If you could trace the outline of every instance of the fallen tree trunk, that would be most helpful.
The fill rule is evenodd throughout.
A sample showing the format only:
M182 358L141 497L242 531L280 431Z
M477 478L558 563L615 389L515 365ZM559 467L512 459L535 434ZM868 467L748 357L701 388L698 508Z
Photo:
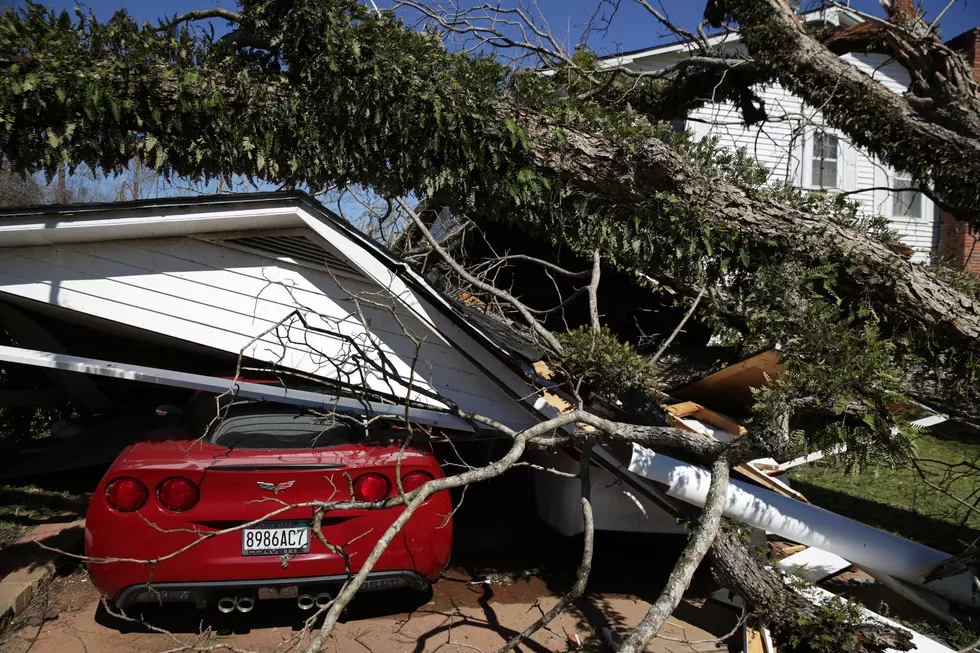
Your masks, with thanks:
M603 220L637 223L636 229L661 240L679 218L692 233L708 232L715 241L731 237L762 259L791 256L814 264L834 262L844 283L838 291L857 297L876 297L895 323L905 320L937 333L940 345L974 348L980 333L980 306L927 270L906 261L866 233L834 223L830 215L804 212L763 194L755 195L695 168L682 154L656 138L628 145L597 127L586 131L548 113L549 105L534 106L471 77L474 67L446 57L445 50L393 25L379 33L364 21L348 27L365 33L339 33L321 50L277 53L290 67L288 74L256 67L232 74L234 62L203 46L199 58L171 58L172 38L120 26L105 27L116 39L121 31L161 56L161 62L112 48L108 36L91 37L97 46L55 22L50 38L65 41L65 53L56 57L42 48L27 49L14 42L0 50L0 69L18 72L9 76L10 96L0 104L0 120L10 128L0 136L0 151L15 164L53 165L64 159L110 170L137 154L163 171L193 177L234 174L314 187L353 183L369 185L390 196L432 189L462 205L480 200L498 219L527 220L527 231L553 204L540 192L531 205L500 189L525 170L570 189L569 202L584 201L598 209ZM568 217L567 213L546 224L548 238L561 238L590 252L601 243L603 262L622 260L631 245L624 241L589 242L594 215ZM980 165L980 144L961 144L958 138L921 146L938 153L955 169L959 155L970 159L956 178L965 191L980 193L972 168ZM343 38L366 40L372 48L372 78L366 78L342 46ZM817 44L854 84L853 95L875 97L878 85ZM404 57L431 67L431 77L403 76ZM664 251L641 261L645 273L657 278L661 271ZM327 77L316 66L320 58L340 68ZM91 97L110 97L111 112L100 103L93 110ZM514 124L527 133L524 147L519 145ZM451 129L466 135L453 142L446 134ZM875 109L864 119L876 122L881 114ZM344 81L361 74L356 86ZM703 246L691 258L707 255Z
M900 319L928 326L944 336L946 344L974 348L980 335L980 306L969 296L947 285L926 267L909 262L866 233L834 223L825 215L805 212L767 196L755 197L724 180L704 175L668 145L658 140L649 140L639 152L628 153L620 144L603 136L562 128L562 143L537 145L530 153L538 169L565 180L597 203L642 206L655 192L667 191L700 210L696 217L718 233L734 233L754 252L769 256L791 253L816 265L833 258L845 268L851 291L876 295ZM527 129L545 143L547 135L561 126L545 115L508 107ZM646 228L657 229L667 225L649 224ZM649 214L651 221L660 216Z
M858 38L838 40L836 51L886 51L909 69L914 85L905 96L896 95L810 35L790 5L782 0L711 0L704 14L718 26L727 18L740 25L740 34L763 78L774 80L815 107L819 106L828 123L848 135L855 144L874 153L897 170L910 172L942 206L977 227L980 223L976 208L980 203L980 189L975 182L980 172L980 99L972 73L962 58L948 49L908 2L894 1L891 10L893 25L861 30Z
M869 623L854 623L855 612L849 612L838 604L819 605L792 589L774 568L764 565L754 558L737 530L730 527L721 530L716 537L711 552L713 576L721 586L732 589L746 602L752 611L752 620L766 626L776 634L780 641L795 645L802 642L811 644L813 650L832 652L843 651L881 652L888 649L907 651L912 649L911 635L907 632Z

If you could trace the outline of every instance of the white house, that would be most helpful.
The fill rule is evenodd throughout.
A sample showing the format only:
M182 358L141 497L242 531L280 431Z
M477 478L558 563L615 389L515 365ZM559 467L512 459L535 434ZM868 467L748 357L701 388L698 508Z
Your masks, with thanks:
M742 148L770 170L772 183L788 182L800 188L824 190L833 193L846 193L869 213L885 216L907 245L915 249L915 260L925 260L938 249L939 211L929 198L912 190L902 191L888 190L913 187L910 177L883 164L875 156L856 148L842 132L826 125L819 110L777 85L755 89L765 104L768 120L752 126L744 126L739 109L731 103L708 102L686 117L683 125L699 138L716 136L720 145L734 149ZM610 67L624 66L637 71L661 70L697 52L693 43L681 41L604 58ZM885 55L857 53L842 57L895 93L904 93L911 83L908 71ZM801 15L810 24L847 28L863 21L856 14L837 8L827 8ZM728 57L746 53L737 33L713 36L708 40Z

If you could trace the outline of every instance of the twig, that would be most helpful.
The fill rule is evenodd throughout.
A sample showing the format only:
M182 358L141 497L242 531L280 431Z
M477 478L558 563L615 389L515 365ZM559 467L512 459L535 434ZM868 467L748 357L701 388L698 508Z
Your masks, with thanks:
M586 278L590 276L590 271L587 270L579 272L575 272L567 270L549 261L523 254L512 254L495 257L494 262L519 261L524 261L534 263L564 276L572 278Z
M179 651L195 651L201 653L222 650L231 651L235 653L253 653L247 650L237 647L230 643L221 643L208 645L194 644L183 642L172 632L144 620L128 616L123 610L116 611L111 608L106 597L101 597L101 603L107 613L114 618L131 623L139 624L153 632L165 635L171 638L177 646L163 653L175 653ZM199 637L204 638L210 631L205 630Z
M724 635L714 638L710 638L695 640L680 638L675 638L657 633L656 638L690 645L694 645L710 643L720 643L732 637L739 631L746 621L748 617L747 605L743 600L742 605L742 612L740 617L730 631Z
M934 29L936 25L947 11L958 1L956 0L951 0L946 6L929 25L929 29L932 30ZM974 648L977 646L975 643Z
M692 32L677 25L668 19L666 15L658 11L646 0L634 0L644 8L652 15L665 27L671 32L685 40L698 44L698 48L703 52L707 52L707 41L703 42L696 36Z
M554 606L533 623L509 640L505 645L498 649L495 653L508 653L533 634L548 624L584 593L591 569L594 545L594 525L591 501L591 444L583 447L580 460L581 498L584 526L584 539L582 559L576 574L576 580L571 590Z
M687 312L674 330L664 342L650 361L650 367L654 366L660 359L670 345L681 331L684 326L695 310L706 290L707 286L705 284L701 289Z
M588 287L589 297L590 312L592 327L596 332L601 328L600 318L598 308L598 287L600 279L600 273L601 269L600 265L601 261L599 250L597 248L593 253L593 265L590 283Z
M183 22L189 22L212 18L222 18L237 23L241 21L241 14L219 7L210 9L194 10L180 15L176 15L170 21L159 26L153 31L160 32L165 31Z
M969 646L959 650L957 653L971 653L977 650L978 647L980 647L980 637Z
M563 348L555 336L538 322L525 305L510 294L482 281L471 274L441 247L438 241L434 238L417 213L409 207L403 199L399 198L396 201L409 216L431 246L453 270L469 283L483 291L506 302L517 310L536 334L540 336L555 353L561 353Z
M711 479L704 508L679 559L675 564L664 588L641 622L623 644L618 653L638 653L644 650L649 641L657 634L679 603L701 561L713 542L720 528L723 511L727 498L729 471L729 460L727 451L723 451L713 462Z

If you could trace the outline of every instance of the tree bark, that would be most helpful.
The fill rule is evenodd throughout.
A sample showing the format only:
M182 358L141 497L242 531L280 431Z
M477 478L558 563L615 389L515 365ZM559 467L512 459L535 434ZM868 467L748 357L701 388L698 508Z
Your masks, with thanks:
M724 528L717 535L711 552L713 576L722 587L733 589L758 616L757 620L769 628L784 642L800 641L807 642L819 634L839 635L840 650L850 650L875 653L891 649L905 651L913 649L909 632L866 623L848 624L840 621L838 612L822 609L810 600L790 588L772 568L762 566L751 554L736 531Z
M767 197L754 197L729 182L703 174L665 143L650 139L639 152L627 153L621 145L602 136L563 128L562 143L547 140L547 135L559 126L542 113L512 107L507 109L541 143L529 153L539 170L564 180L598 203L640 206L658 191L668 191L703 208L698 217L718 233L735 232L754 253L774 255L787 252L816 264L834 259L846 267L851 291L856 295L871 293L890 308L896 321L904 319L934 329L948 345L975 349L980 333L980 306L970 297L946 284L924 266L911 263L865 233L836 224L823 215L808 213Z

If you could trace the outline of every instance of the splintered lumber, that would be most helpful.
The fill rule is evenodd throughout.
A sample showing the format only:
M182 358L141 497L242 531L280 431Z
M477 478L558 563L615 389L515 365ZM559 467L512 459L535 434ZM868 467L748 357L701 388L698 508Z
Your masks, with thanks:
M664 406L669 424L673 426L701 434L723 442L747 435L747 429L729 418L692 401ZM809 503L805 496L755 467L750 463L737 465L734 469L744 476L774 492L801 501Z
M763 635L760 630L748 626L744 628L744 649L745 653L771 653L771 651L767 651L764 645Z
M668 423L673 426L705 434L705 428L715 433L725 433L737 437L747 435L747 429L729 418L692 401L678 403L664 406L667 416Z

